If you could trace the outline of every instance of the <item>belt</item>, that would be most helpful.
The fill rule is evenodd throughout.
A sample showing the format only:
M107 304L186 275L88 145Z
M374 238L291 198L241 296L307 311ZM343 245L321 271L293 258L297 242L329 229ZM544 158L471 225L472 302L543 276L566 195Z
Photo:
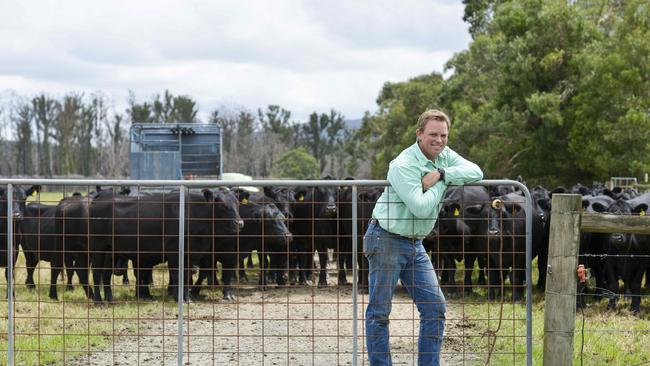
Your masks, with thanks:
M385 232L391 236L393 236L406 240L415 242L416 241L420 239L418 239L413 237L409 237L398 234L397 234L390 232L382 227L379 223L377 219L373 218L369 221L369 224L375 224Z

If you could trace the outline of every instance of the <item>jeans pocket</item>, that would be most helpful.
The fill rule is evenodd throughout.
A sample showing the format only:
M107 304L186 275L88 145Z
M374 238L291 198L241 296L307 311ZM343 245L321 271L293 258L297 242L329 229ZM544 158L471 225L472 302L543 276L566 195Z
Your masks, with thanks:
M368 259L378 252L378 236L374 233L370 232L365 235L363 239L363 252L366 258Z

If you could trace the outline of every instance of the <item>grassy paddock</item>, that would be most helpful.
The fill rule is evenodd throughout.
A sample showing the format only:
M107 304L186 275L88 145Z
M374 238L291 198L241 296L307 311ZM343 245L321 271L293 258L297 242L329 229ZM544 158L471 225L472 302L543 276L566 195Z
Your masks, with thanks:
M34 275L38 286L36 291L31 291L23 285L25 280L24 259L21 252L16 268L15 311L15 356L17 365L58 364L63 365L76 356L105 350L122 335L146 334L147 322L177 321L177 304L165 293L168 276L165 266L159 266L154 272L154 284L152 294L156 301L135 301L133 285L122 286L120 276L114 279L115 304L98 306L87 300L78 285L73 292L65 292L61 280L58 287L60 302L51 301L48 297L49 266L41 264ZM485 289L475 289L476 295L460 298L448 298L450 308L460 315L460 319L449 319L447 323L450 330L460 327L462 339L451 351L477 355L465 364L483 365L490 356L490 365L502 365L525 364L525 303L506 304L502 307L497 303L485 301ZM644 297L639 318L633 316L628 312L629 300L621 300L617 311L607 312L605 300L596 301L590 297L584 313L584 343L581 330L583 313L577 312L574 345L574 364L591 365L636 365L650 362L650 304ZM542 363L543 343L544 300L542 293L535 293L533 300L533 360L536 365ZM0 334L0 350L7 350L7 301L0 299ZM56 203L63 194L47 192L29 199L45 203ZM208 300L219 306L221 293L217 291L205 291ZM4 276L0 276L0 293L6 292ZM6 364L6 352L0 351L0 365ZM456 282L462 284L462 265L458 270ZM249 271L249 278L254 279L257 275L255 271ZM533 278L537 277L536 263L533 263ZM131 283L134 283L133 273L129 270Z

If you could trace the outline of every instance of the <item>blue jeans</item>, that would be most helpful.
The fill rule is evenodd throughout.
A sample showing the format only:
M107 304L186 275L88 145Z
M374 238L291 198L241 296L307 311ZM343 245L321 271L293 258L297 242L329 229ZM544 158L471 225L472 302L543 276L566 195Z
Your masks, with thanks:
M371 366L392 365L389 342L389 320L392 298L399 278L415 303L420 315L420 324L418 346L418 365L439 365L440 352L443 338L446 305L444 296L439 286L437 277L431 262L420 240L413 240L387 232L372 220L364 237L364 254L369 262L369 298L366 313L366 342L369 361Z

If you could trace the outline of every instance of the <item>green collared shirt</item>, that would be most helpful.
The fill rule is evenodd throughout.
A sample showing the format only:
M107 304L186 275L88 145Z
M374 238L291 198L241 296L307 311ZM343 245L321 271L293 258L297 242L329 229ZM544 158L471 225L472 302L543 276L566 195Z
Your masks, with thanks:
M483 173L477 165L465 159L448 147L443 150L433 162L425 157L417 143L415 143L401 152L389 165L388 175L387 179L390 183L378 200L373 211L373 218L377 219L381 227L388 232L415 239L422 239L428 235L433 228L440 209L439 205L445 194L448 185L461 185L478 181L483 178ZM445 172L444 182L440 181L423 193L421 180L424 175L437 168L443 168Z

